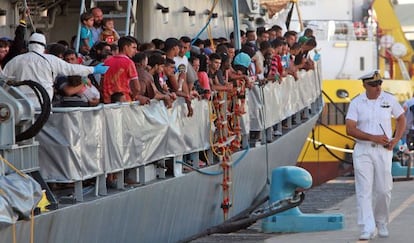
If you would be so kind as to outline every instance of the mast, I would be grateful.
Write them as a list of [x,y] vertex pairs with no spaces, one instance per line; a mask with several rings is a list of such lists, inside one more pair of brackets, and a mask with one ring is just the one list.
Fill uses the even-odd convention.
[[234,26],[234,33],[233,31],[234,37],[235,49],[238,50],[242,49],[241,48],[240,35],[239,14],[239,9],[238,0],[233,0],[232,3],[233,1],[232,7],[233,5],[233,16],[234,22],[233,20]]

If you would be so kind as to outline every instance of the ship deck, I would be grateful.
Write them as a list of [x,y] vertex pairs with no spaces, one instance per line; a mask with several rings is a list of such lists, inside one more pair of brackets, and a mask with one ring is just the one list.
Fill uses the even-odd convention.
[[280,242],[298,243],[342,242],[346,243],[363,242],[413,242],[414,236],[414,231],[412,231],[412,226],[414,211],[414,193],[412,189],[414,186],[414,180],[406,181],[398,181],[394,182],[390,213],[390,222],[389,226],[390,236],[387,238],[379,238],[377,235],[374,239],[367,241],[358,241],[359,231],[357,224],[356,199],[354,189],[354,181],[353,177],[342,177],[330,181],[305,192],[305,200],[300,207],[302,213],[343,213],[345,224],[343,230],[299,233],[275,233],[267,234],[261,232],[261,222],[256,223],[247,229],[244,229],[234,233],[226,234],[214,234],[191,242],[195,243],[218,242],[231,242],[252,243],[263,242],[267,243]]

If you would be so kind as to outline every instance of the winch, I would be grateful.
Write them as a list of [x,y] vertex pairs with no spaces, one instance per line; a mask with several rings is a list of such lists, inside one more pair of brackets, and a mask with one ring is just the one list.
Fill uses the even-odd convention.
[[[49,117],[51,109],[51,104],[49,96],[45,89],[39,83],[32,81],[17,81],[0,75],[0,155],[13,166],[18,170],[32,176],[41,186],[46,191],[47,197],[52,203],[52,207],[57,206],[56,201],[48,186],[44,181],[39,172],[39,157],[38,153],[39,143],[35,140],[35,136],[41,129]],[[30,87],[36,95],[41,106],[41,112],[36,112],[32,103],[18,87],[24,85]],[[8,175],[14,171],[4,163],[0,163],[0,175]]]

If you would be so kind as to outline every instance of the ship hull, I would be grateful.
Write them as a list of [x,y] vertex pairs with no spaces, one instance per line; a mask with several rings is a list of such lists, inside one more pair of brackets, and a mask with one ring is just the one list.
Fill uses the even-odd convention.
[[[158,180],[154,183],[96,199],[79,203],[54,211],[43,213],[34,218],[34,242],[176,242],[223,222],[223,213],[220,205],[222,200],[221,175],[201,175],[197,172],[193,171],[182,176],[163,180]],[[273,142],[268,144],[249,149],[247,153],[243,151],[233,154],[233,160],[241,159],[233,169],[232,196],[232,207],[230,211],[230,217],[235,215],[251,205],[266,185],[267,178],[270,174],[272,169],[286,165],[294,165],[301,150],[301,146],[317,120],[318,114],[316,114]],[[30,238],[31,221],[19,221],[16,225],[16,242],[27,242]],[[0,231],[0,242],[12,242],[13,236],[12,226]],[[208,171],[220,171],[220,166],[216,165],[203,170]],[[266,150],[269,154],[266,162]]]

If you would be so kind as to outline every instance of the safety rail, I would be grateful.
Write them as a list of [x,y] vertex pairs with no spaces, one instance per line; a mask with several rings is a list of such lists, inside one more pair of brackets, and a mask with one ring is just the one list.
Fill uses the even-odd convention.
[[[137,103],[125,103],[111,104],[88,108],[53,108],[52,113],[48,121],[36,138],[39,142],[39,158],[41,174],[46,181],[61,182],[65,183],[70,182],[81,181],[104,174],[147,165],[166,158],[172,158],[209,149],[212,124],[210,123],[209,104],[208,100],[192,100],[194,113],[192,117],[187,117],[187,108],[183,99],[179,99],[174,102],[173,108],[167,109],[162,102],[152,100],[150,105],[141,106]],[[301,71],[296,81],[290,76],[284,79],[282,83],[270,83],[266,85],[253,87],[247,95],[248,109],[249,116],[243,116],[241,123],[251,131],[260,131],[271,128],[286,118],[297,117],[302,112],[308,110],[320,95],[320,81],[317,71]]]

